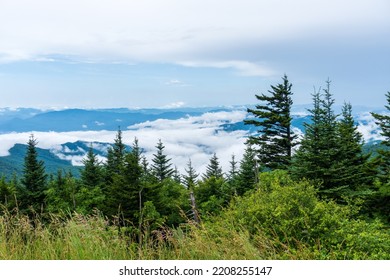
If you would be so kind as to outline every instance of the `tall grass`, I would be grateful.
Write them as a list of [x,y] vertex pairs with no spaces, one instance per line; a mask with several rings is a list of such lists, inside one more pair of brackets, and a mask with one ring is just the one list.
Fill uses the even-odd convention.
[[[323,250],[324,240],[313,246],[301,241],[291,239],[290,243],[280,241],[276,234],[274,238],[266,235],[260,227],[254,232],[250,232],[242,225],[234,219],[217,217],[198,226],[189,222],[176,229],[164,228],[152,232],[145,224],[140,238],[139,233],[132,236],[128,232],[113,225],[99,213],[91,215],[81,215],[76,213],[65,215],[51,215],[44,217],[39,216],[31,217],[18,213],[10,213],[6,211],[0,216],[0,260],[168,260],[245,260],[268,259],[340,259],[340,247],[333,250]],[[366,257],[357,251],[358,255],[351,257],[355,259],[362,259]],[[388,259],[386,252],[383,252],[376,257]],[[369,255],[366,258],[377,258]]]
[[[255,243],[251,242],[248,234],[244,232],[221,227],[218,232],[211,232],[203,226],[199,226],[189,223],[177,229],[171,229],[167,228],[152,232],[145,228],[141,244],[136,240],[139,238],[131,238],[116,227],[111,225],[105,218],[97,213],[93,215],[86,216],[75,213],[68,217],[53,215],[43,218],[38,216],[31,218],[24,214],[4,212],[0,217],[0,260],[7,260],[147,260],[178,259],[185,260],[189,259],[196,260],[207,259],[211,260],[224,259],[261,259],[272,256],[267,250],[259,250],[264,244],[257,247]],[[269,253],[261,254],[262,251]]]

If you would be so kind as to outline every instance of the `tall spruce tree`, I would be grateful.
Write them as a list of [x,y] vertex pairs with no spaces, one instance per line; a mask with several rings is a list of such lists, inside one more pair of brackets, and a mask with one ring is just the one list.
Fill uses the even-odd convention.
[[311,114],[311,123],[304,123],[305,129],[305,134],[295,155],[291,170],[293,176],[299,178],[306,178],[318,183],[320,193],[329,197],[334,197],[335,194],[340,191],[339,187],[336,183],[338,172],[337,167],[335,163],[340,159],[340,144],[337,132],[337,116],[334,112],[333,108],[334,100],[330,90],[330,82],[328,79],[326,88],[322,96],[321,91],[313,93],[313,109],[308,110]]
[[357,192],[363,192],[368,186],[373,184],[374,170],[370,170],[368,162],[370,154],[363,154],[363,147],[364,144],[363,137],[358,131],[352,113],[352,107],[350,103],[345,103],[342,109],[342,117],[337,126],[339,149],[339,158],[335,163],[338,176],[335,178],[334,183],[339,186],[347,189],[344,195],[357,195]]
[[105,166],[106,175],[105,175],[107,183],[111,183],[113,178],[114,174],[119,174],[124,165],[124,163],[126,152],[126,146],[123,142],[122,137],[122,132],[120,128],[119,127],[114,142],[113,146],[108,149],[107,154],[107,160]]
[[246,110],[254,117],[243,122],[248,125],[253,125],[257,127],[257,135],[251,136],[249,139],[252,144],[256,146],[257,155],[262,168],[277,169],[286,169],[290,164],[293,148],[296,144],[295,143],[296,136],[291,129],[292,116],[291,118],[291,107],[293,103],[291,96],[293,94],[291,90],[292,86],[285,74],[282,83],[275,86],[271,85],[271,90],[268,91],[270,95],[260,94],[262,95],[255,95],[260,104],[256,105],[256,109],[250,109]]
[[153,163],[151,167],[154,175],[160,183],[166,179],[169,178],[173,175],[174,171],[170,162],[171,160],[164,153],[165,146],[163,144],[160,138],[159,140],[156,147],[157,151],[158,152],[152,156],[154,156],[152,160]]
[[47,186],[47,175],[45,171],[44,161],[38,159],[38,153],[36,147],[38,142],[34,137],[34,135],[31,135],[27,144],[27,149],[24,161],[23,178],[22,176],[21,182],[24,188],[23,191],[23,203],[26,208],[32,207],[34,211],[39,211],[44,208],[45,198],[45,193]]
[[322,96],[320,91],[313,93],[313,109],[309,110],[311,114],[311,123],[305,123],[305,134],[301,142],[300,147],[294,157],[291,169],[292,175],[296,178],[306,178],[317,182],[320,194],[325,197],[334,199],[338,201],[343,201],[343,197],[354,195],[362,194],[367,186],[372,182],[373,171],[367,162],[369,155],[364,155],[362,148],[363,145],[362,136],[357,130],[352,114],[352,106],[347,103],[343,106],[341,119],[337,120],[338,116],[333,111],[334,100],[330,90],[330,81],[328,80]]

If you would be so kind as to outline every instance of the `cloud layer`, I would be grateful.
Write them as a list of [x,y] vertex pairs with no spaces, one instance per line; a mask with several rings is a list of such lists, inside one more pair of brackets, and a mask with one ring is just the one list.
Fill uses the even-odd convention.
[[283,44],[318,35],[325,39],[330,34],[339,38],[360,37],[373,32],[381,32],[389,26],[388,16],[389,4],[386,0],[313,1],[309,0],[286,1],[244,0],[222,1],[190,0],[186,1],[174,0],[157,1],[153,0],[134,1],[118,0],[114,1],[106,0],[74,0],[62,1],[40,0],[2,0],[0,12],[0,61],[34,60],[47,61],[68,58],[81,61],[138,62],[156,62],[173,63],[221,68],[234,68],[243,75],[269,75],[273,70],[263,64],[264,54],[250,56],[265,44]]
[[[165,153],[172,158],[172,163],[178,167],[183,173],[188,161],[191,158],[194,167],[200,172],[204,171],[214,151],[220,159],[221,163],[225,172],[227,172],[232,154],[239,160],[243,154],[246,131],[241,131],[227,132],[220,128],[220,124],[233,123],[238,122],[245,118],[246,113],[242,111],[228,112],[207,113],[197,117],[190,117],[174,120],[166,120],[162,119],[151,122],[147,122],[132,126],[123,131],[123,139],[126,144],[131,145],[136,136],[139,140],[139,144],[143,149],[148,160],[150,161],[156,152],[156,144],[160,138],[165,146]],[[61,133],[51,132],[33,132],[38,141],[38,147],[53,150],[56,154],[60,154],[61,150],[60,144],[67,142],[75,142],[79,140],[90,142],[113,142],[116,132],[108,131],[76,131],[72,132]],[[7,155],[10,148],[16,143],[26,143],[31,133],[12,133],[0,135],[0,141],[1,145],[0,156]],[[82,156],[62,156],[63,159],[71,160],[74,165],[81,165],[82,160]]]

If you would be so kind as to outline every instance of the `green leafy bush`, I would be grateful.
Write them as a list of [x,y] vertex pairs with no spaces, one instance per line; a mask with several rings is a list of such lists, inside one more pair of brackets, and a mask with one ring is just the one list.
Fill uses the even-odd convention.
[[357,208],[352,206],[341,206],[333,202],[320,201],[317,197],[316,189],[307,181],[294,182],[284,170],[260,174],[260,182],[256,191],[242,198],[238,198],[224,213],[220,219],[227,219],[237,224],[237,228],[244,227],[251,235],[252,239],[264,234],[269,238],[274,241],[275,247],[283,256],[283,252],[287,252],[287,258],[301,249],[310,251],[309,257],[319,259],[390,259],[390,232],[378,221],[368,222],[356,218]]

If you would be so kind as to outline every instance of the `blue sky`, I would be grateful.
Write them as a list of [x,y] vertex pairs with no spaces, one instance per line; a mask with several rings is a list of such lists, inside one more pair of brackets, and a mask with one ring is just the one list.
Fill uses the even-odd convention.
[[99,1],[83,0],[51,1],[47,0],[0,0],[0,107],[166,107],[236,105],[256,103],[254,94],[264,93],[286,73],[293,84],[295,104],[310,103],[313,87],[323,86],[328,77],[332,80],[332,90],[337,102],[350,101],[355,105],[382,106],[385,101],[385,93],[390,90],[390,2],[386,0],[316,0],[276,1],[254,0],[223,1],[187,0]]

